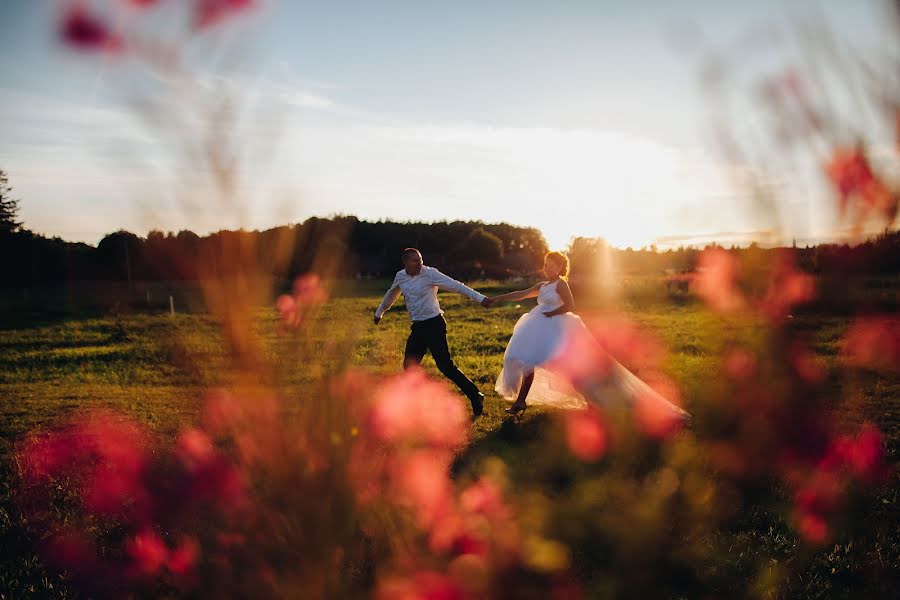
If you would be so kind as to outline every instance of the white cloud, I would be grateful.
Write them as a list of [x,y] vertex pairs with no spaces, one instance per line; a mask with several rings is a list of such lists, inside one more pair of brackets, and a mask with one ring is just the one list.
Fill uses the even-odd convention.
[[[73,239],[98,240],[82,236],[89,230],[100,234],[125,226],[141,233],[150,228],[207,230],[235,226],[265,227],[318,214],[354,214],[371,219],[419,220],[470,219],[535,226],[543,230],[554,247],[564,246],[571,236],[603,236],[614,244],[640,246],[676,236],[766,228],[749,214],[746,198],[731,179],[740,170],[695,149],[675,148],[649,139],[613,131],[540,127],[503,127],[474,123],[422,123],[371,116],[305,87],[263,83],[253,91],[257,109],[230,139],[239,162],[236,167],[239,206],[224,205],[206,164],[180,164],[174,156],[162,155],[161,133],[143,132],[126,110],[39,98],[28,99],[0,89],[0,107],[16,104],[12,113],[26,123],[40,123],[45,132],[31,144],[32,154],[21,157],[0,144],[0,159],[9,154],[17,170],[12,174],[23,198],[23,215],[31,228],[65,236],[68,215]],[[281,103],[304,110],[286,113],[272,109]],[[129,160],[121,159],[126,149],[133,154]]]

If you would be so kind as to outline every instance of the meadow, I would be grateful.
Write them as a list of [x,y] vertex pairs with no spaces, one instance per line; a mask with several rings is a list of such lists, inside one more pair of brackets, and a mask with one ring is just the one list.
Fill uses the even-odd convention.
[[[15,444],[25,433],[46,429],[75,412],[104,407],[129,414],[168,440],[179,428],[196,420],[204,391],[228,383],[228,360],[217,321],[203,310],[196,293],[174,287],[176,314],[168,314],[168,288],[150,286],[133,292],[82,294],[57,290],[40,297],[6,297],[0,331],[0,503],[0,599],[28,594],[69,596],[65,581],[45,571],[36,555],[34,534],[24,527],[10,498],[16,482],[12,461]],[[745,506],[746,515],[732,530],[713,533],[710,543],[721,549],[706,578],[720,583],[723,593],[731,586],[753,589],[755,582],[746,580],[760,562],[791,561],[798,552],[806,553],[806,567],[783,587],[791,595],[806,597],[871,597],[886,594],[897,584],[900,555],[898,495],[894,480],[877,491],[866,508],[871,535],[865,540],[841,540],[808,554],[783,518],[763,507]],[[507,405],[492,389],[502,363],[503,351],[517,317],[531,307],[531,303],[509,304],[488,310],[446,292],[440,298],[447,317],[449,344],[457,364],[487,396],[484,416],[473,424],[468,447],[458,454],[453,473],[460,479],[495,456],[503,461],[513,482],[530,477],[549,437],[555,434],[548,410],[537,407],[516,420],[502,414]],[[622,293],[607,303],[659,338],[667,350],[663,370],[680,385],[687,409],[692,410],[692,397],[721,369],[720,354],[727,341],[760,335],[752,323],[727,323],[690,298],[641,293]],[[409,323],[401,300],[377,327],[372,324],[372,313],[387,282],[374,281],[342,285],[315,315],[310,344],[325,346],[337,339],[345,346],[348,364],[380,375],[399,372]],[[853,426],[867,420],[878,425],[887,437],[888,459],[896,467],[900,436],[900,381],[888,375],[871,373],[851,401],[831,407],[838,418]],[[272,359],[285,367],[279,377],[289,402],[304,403],[304,387],[343,365],[305,364],[287,353],[277,315],[271,307],[259,307],[255,332]],[[828,368],[838,359],[840,339],[849,322],[849,316],[812,310],[795,314],[795,326],[806,331],[819,361]],[[487,294],[501,293],[511,288],[492,281],[473,285]],[[427,373],[444,382],[428,357],[424,364]],[[690,598],[690,589],[672,594]],[[693,425],[702,436],[702,421]]]

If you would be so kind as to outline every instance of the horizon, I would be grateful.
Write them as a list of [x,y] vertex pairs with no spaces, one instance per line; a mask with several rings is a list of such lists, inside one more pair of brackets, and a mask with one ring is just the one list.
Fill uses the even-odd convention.
[[[502,1],[490,9],[471,1],[454,8],[405,1],[385,8],[350,2],[338,7],[265,1],[245,29],[217,31],[220,43],[231,35],[246,52],[245,62],[201,70],[197,82],[203,90],[236,89],[249,123],[243,136],[235,126],[227,131],[249,149],[233,173],[240,206],[226,211],[206,170],[195,170],[167,147],[165,133],[145,126],[127,100],[142,81],[129,84],[127,58],[75,56],[53,40],[54,4],[13,0],[0,27],[6,50],[0,61],[0,167],[7,171],[26,227],[50,236],[94,245],[109,231],[264,229],[325,214],[352,214],[361,219],[424,222],[463,220],[506,223],[540,229],[550,247],[565,247],[573,237],[603,238],[614,247],[674,246],[687,243],[783,243],[790,240],[841,241],[831,195],[810,165],[770,182],[783,201],[776,214],[761,214],[741,175],[751,166],[731,161],[717,151],[700,79],[711,54],[755,38],[757,28],[782,27],[788,18],[812,14],[848,25],[856,40],[883,42],[878,3],[836,8],[821,0],[799,0],[786,9],[776,0],[729,6],[695,0],[673,7],[659,0],[621,7],[581,1],[565,7]],[[771,55],[774,49],[758,39],[753,50]]]
[[[203,238],[222,233],[234,232],[261,233],[275,229],[296,227],[311,219],[330,220],[344,218],[356,218],[360,222],[371,224],[389,223],[407,225],[420,225],[429,226],[441,223],[465,222],[489,227],[503,225],[537,230],[544,237],[548,251],[557,251],[568,252],[576,238],[602,242],[610,249],[618,251],[641,251],[662,253],[668,251],[691,250],[702,250],[709,247],[721,247],[725,249],[744,249],[754,246],[766,249],[784,248],[793,246],[799,248],[810,248],[832,245],[853,247],[876,240],[880,236],[900,233],[900,228],[867,233],[864,237],[853,240],[839,239],[806,240],[795,238],[786,241],[776,242],[752,239],[742,241],[722,242],[722,238],[693,243],[681,242],[674,240],[667,244],[652,243],[640,246],[616,246],[601,236],[573,236],[563,245],[555,246],[550,243],[539,228],[525,225],[516,225],[506,222],[487,222],[479,220],[465,219],[425,221],[404,221],[388,219],[371,220],[359,218],[357,215],[334,214],[326,216],[313,214],[302,221],[284,223],[261,228],[221,228],[216,230],[200,231],[189,229],[151,229],[145,232],[139,232],[121,228],[104,234],[101,239],[117,233],[128,233],[146,241],[152,233],[158,233],[168,237],[187,231]],[[100,240],[94,243],[68,240],[52,236],[67,243],[83,244],[96,249]],[[28,231],[46,238],[52,237],[40,232]]]

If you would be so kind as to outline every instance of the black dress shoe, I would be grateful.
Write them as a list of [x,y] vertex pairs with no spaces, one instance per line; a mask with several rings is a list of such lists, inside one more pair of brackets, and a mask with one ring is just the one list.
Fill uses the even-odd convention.
[[479,392],[477,394],[469,397],[472,407],[473,419],[477,419],[479,417],[483,414],[484,406],[484,399],[485,397],[483,393]]

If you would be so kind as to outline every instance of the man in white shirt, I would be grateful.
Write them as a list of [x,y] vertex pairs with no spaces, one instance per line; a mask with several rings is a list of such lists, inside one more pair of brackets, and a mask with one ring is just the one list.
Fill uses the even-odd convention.
[[474,419],[482,415],[484,397],[475,384],[458,369],[451,358],[446,337],[446,323],[437,299],[438,288],[456,292],[466,296],[486,307],[490,306],[490,300],[485,296],[431,267],[424,266],[421,253],[416,248],[406,248],[401,255],[404,266],[396,275],[391,286],[375,312],[374,323],[378,325],[383,315],[393,304],[402,292],[412,321],[411,332],[406,344],[404,356],[404,369],[420,364],[426,352],[430,350],[438,369],[459,387],[471,402]]

